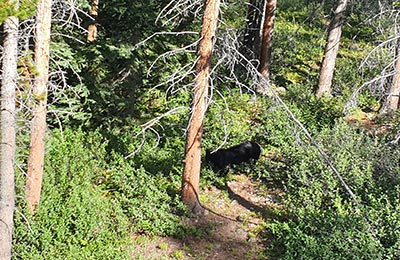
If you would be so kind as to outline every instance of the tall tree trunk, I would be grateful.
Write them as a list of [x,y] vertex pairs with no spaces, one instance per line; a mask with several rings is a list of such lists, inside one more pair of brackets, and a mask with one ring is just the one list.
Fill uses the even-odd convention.
[[199,183],[201,163],[201,141],[205,114],[206,110],[209,84],[208,82],[214,41],[216,40],[216,31],[219,12],[220,0],[207,0],[203,19],[202,36],[200,41],[198,54],[199,58],[196,65],[196,78],[193,93],[192,113],[189,122],[186,146],[185,151],[185,157],[184,170],[182,178],[182,201],[187,204],[192,211],[196,214],[202,213],[202,208],[198,198],[199,190]]
[[35,79],[33,91],[36,102],[33,112],[33,118],[31,122],[31,131],[30,148],[26,184],[26,193],[28,206],[33,213],[39,202],[41,189],[44,163],[46,119],[47,93],[49,63],[50,40],[51,20],[51,10],[52,0],[39,0],[37,11],[35,51],[35,61],[37,72],[38,73]]
[[319,78],[318,87],[316,93],[317,96],[321,96],[325,95],[330,96],[332,91],[331,89],[333,76],[334,72],[336,59],[339,47],[342,29],[344,15],[346,8],[348,0],[338,0],[336,7],[332,15],[328,30],[328,37],[326,45]]
[[270,65],[272,45],[273,30],[274,26],[275,13],[277,4],[277,0],[266,0],[265,8],[264,13],[264,21],[262,33],[262,41],[260,59],[260,65],[259,70],[263,77],[268,81],[270,76]]
[[397,41],[397,45],[395,57],[396,58],[395,65],[395,74],[393,78],[392,84],[387,98],[380,112],[384,114],[396,111],[399,107],[400,85],[400,45],[399,47],[400,41]]
[[11,260],[12,237],[13,229],[13,217],[15,206],[15,181],[14,175],[16,139],[15,100],[16,87],[18,74],[17,70],[18,48],[18,26],[19,22],[17,17],[11,16],[6,19],[3,24],[6,35],[4,41],[2,72],[1,95],[1,150],[0,173],[0,260]]
[[97,34],[97,28],[96,21],[97,23],[98,10],[99,0],[92,0],[92,7],[89,13],[93,18],[95,20],[89,25],[87,39],[90,42],[94,42],[96,38]]

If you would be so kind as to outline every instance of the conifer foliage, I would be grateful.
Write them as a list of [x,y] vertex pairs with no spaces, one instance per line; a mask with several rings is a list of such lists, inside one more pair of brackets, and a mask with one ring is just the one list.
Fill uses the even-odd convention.
[[[250,226],[252,230],[234,246],[255,242],[261,259],[400,259],[400,148],[399,91],[400,73],[398,17],[400,13],[399,1],[248,0],[244,1],[196,0],[108,0],[15,0],[0,2],[1,111],[0,212],[0,259],[131,259],[133,250],[144,260],[149,256],[136,249],[159,236],[181,239],[182,250],[159,257],[163,259],[205,258],[220,254],[221,247],[209,243],[214,231],[216,207],[225,205],[218,219]],[[260,199],[249,201],[228,189],[232,180],[244,183],[251,182]],[[206,250],[197,256],[184,242],[193,237],[207,244]],[[229,207],[242,203],[259,221],[252,223]],[[233,159],[215,151],[231,151],[240,148],[240,157]],[[213,162],[218,162],[223,171],[212,171]],[[257,162],[247,166],[250,156]],[[247,157],[251,147],[257,153]],[[221,197],[211,197],[215,190]]]

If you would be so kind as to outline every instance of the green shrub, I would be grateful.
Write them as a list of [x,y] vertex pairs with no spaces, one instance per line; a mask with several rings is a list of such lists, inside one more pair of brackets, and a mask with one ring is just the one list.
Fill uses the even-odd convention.
[[180,201],[177,183],[175,182],[173,177],[169,178],[164,175],[166,173],[156,172],[147,172],[143,166],[139,166],[135,167],[131,162],[127,161],[121,157],[115,158],[117,162],[112,168],[105,180],[105,186],[110,192],[111,196],[118,200],[125,214],[129,219],[131,223],[131,232],[155,235],[173,235],[181,230],[181,218],[176,214],[186,209]]
[[[26,213],[23,192],[24,179],[21,174],[18,183],[18,213],[15,218],[14,259],[128,259],[132,246],[131,233],[142,233],[154,235],[178,235],[184,232],[179,214],[186,209],[179,200],[180,167],[175,168],[177,153],[171,151],[172,147],[181,146],[180,142],[166,143],[164,149],[154,149],[153,144],[146,143],[139,154],[128,159],[123,158],[127,155],[112,149],[116,144],[110,145],[98,132],[88,133],[81,130],[66,129],[62,134],[57,130],[52,131],[48,145],[42,191],[40,204],[36,215],[32,216]],[[149,154],[164,161],[164,165],[158,165],[158,161],[145,161],[144,157],[149,158]],[[131,145],[121,133],[120,143],[126,145],[127,150]],[[162,173],[160,166],[164,168]]]
[[[398,150],[374,141],[371,137],[349,126],[343,122],[338,122],[332,130],[321,131],[316,138],[321,147],[327,154],[334,165],[356,196],[359,205],[356,205],[333,171],[324,163],[312,145],[297,146],[297,150],[289,149],[283,151],[286,161],[291,162],[287,166],[283,186],[286,193],[284,200],[285,207],[284,220],[280,219],[273,221],[269,226],[269,230],[276,238],[273,248],[270,252],[280,259],[398,259],[400,255],[399,245],[400,241],[400,217],[398,213],[400,196]],[[397,171],[393,172],[394,167]]]
[[[105,190],[96,183],[98,177],[105,168],[105,144],[98,134],[87,134],[81,131],[66,130],[62,133],[54,131],[50,139],[49,145],[46,156],[45,173],[43,177],[43,182],[40,205],[35,216],[29,216],[25,219],[21,214],[16,214],[15,222],[14,249],[13,259],[129,259],[128,219],[124,214],[118,203],[108,196]],[[19,211],[24,212],[22,199],[18,199]]]

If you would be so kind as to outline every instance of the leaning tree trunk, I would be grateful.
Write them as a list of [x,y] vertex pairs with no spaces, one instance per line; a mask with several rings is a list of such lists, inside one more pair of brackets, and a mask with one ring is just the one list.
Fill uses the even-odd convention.
[[15,161],[16,138],[15,101],[15,94],[18,74],[17,70],[18,48],[18,26],[19,22],[17,17],[11,16],[6,19],[3,24],[5,34],[2,67],[1,98],[1,150],[0,173],[0,260],[11,260],[12,237],[13,229],[13,217],[15,205],[15,182],[14,177],[15,173],[14,169]]
[[331,89],[333,76],[334,72],[336,59],[339,47],[342,29],[344,14],[347,4],[347,0],[338,0],[336,7],[332,15],[328,30],[328,36],[321,68],[320,71],[318,86],[316,93],[317,96],[321,96],[325,95],[330,96],[332,91]]
[[187,204],[194,214],[201,214],[202,208],[198,198],[199,190],[199,184],[201,161],[201,141],[205,114],[207,105],[208,89],[209,85],[208,81],[209,77],[213,47],[216,36],[217,20],[218,20],[220,0],[207,0],[203,19],[202,36],[199,44],[198,59],[196,66],[196,78],[193,93],[192,113],[189,122],[186,146],[185,151],[185,157],[184,170],[182,178],[182,201]]
[[386,113],[390,113],[396,111],[399,107],[400,84],[400,45],[399,47],[400,41],[398,41],[396,50],[395,73],[393,77],[393,81],[390,89],[389,94],[381,110],[381,113],[386,114]]
[[262,41],[260,59],[260,65],[259,70],[265,80],[269,81],[270,73],[270,65],[272,45],[272,40],[274,24],[275,14],[277,4],[277,0],[266,0],[265,8],[264,13],[264,21],[262,33]]
[[33,212],[38,204],[40,199],[44,162],[46,119],[47,93],[49,63],[50,40],[51,20],[51,10],[52,0],[39,0],[37,11],[36,20],[35,62],[37,73],[34,83],[33,92],[36,103],[33,109],[33,118],[31,122],[31,131],[30,148],[26,184],[26,195],[29,209]]

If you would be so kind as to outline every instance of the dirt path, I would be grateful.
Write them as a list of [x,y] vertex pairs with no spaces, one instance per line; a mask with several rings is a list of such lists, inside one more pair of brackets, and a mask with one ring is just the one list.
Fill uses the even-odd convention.
[[266,259],[264,252],[269,243],[259,235],[264,230],[265,223],[272,214],[271,208],[280,207],[278,202],[279,194],[262,188],[260,184],[250,180],[246,175],[236,175],[233,180],[228,183],[227,191],[223,191],[213,187],[207,189],[202,191],[201,200],[204,206],[207,210],[204,216],[186,219],[186,224],[194,229],[193,234],[188,235],[181,239],[177,239],[169,237],[155,237],[151,238],[140,236],[135,237],[137,243],[139,242],[132,259],[215,259],[219,260],[250,259]]

